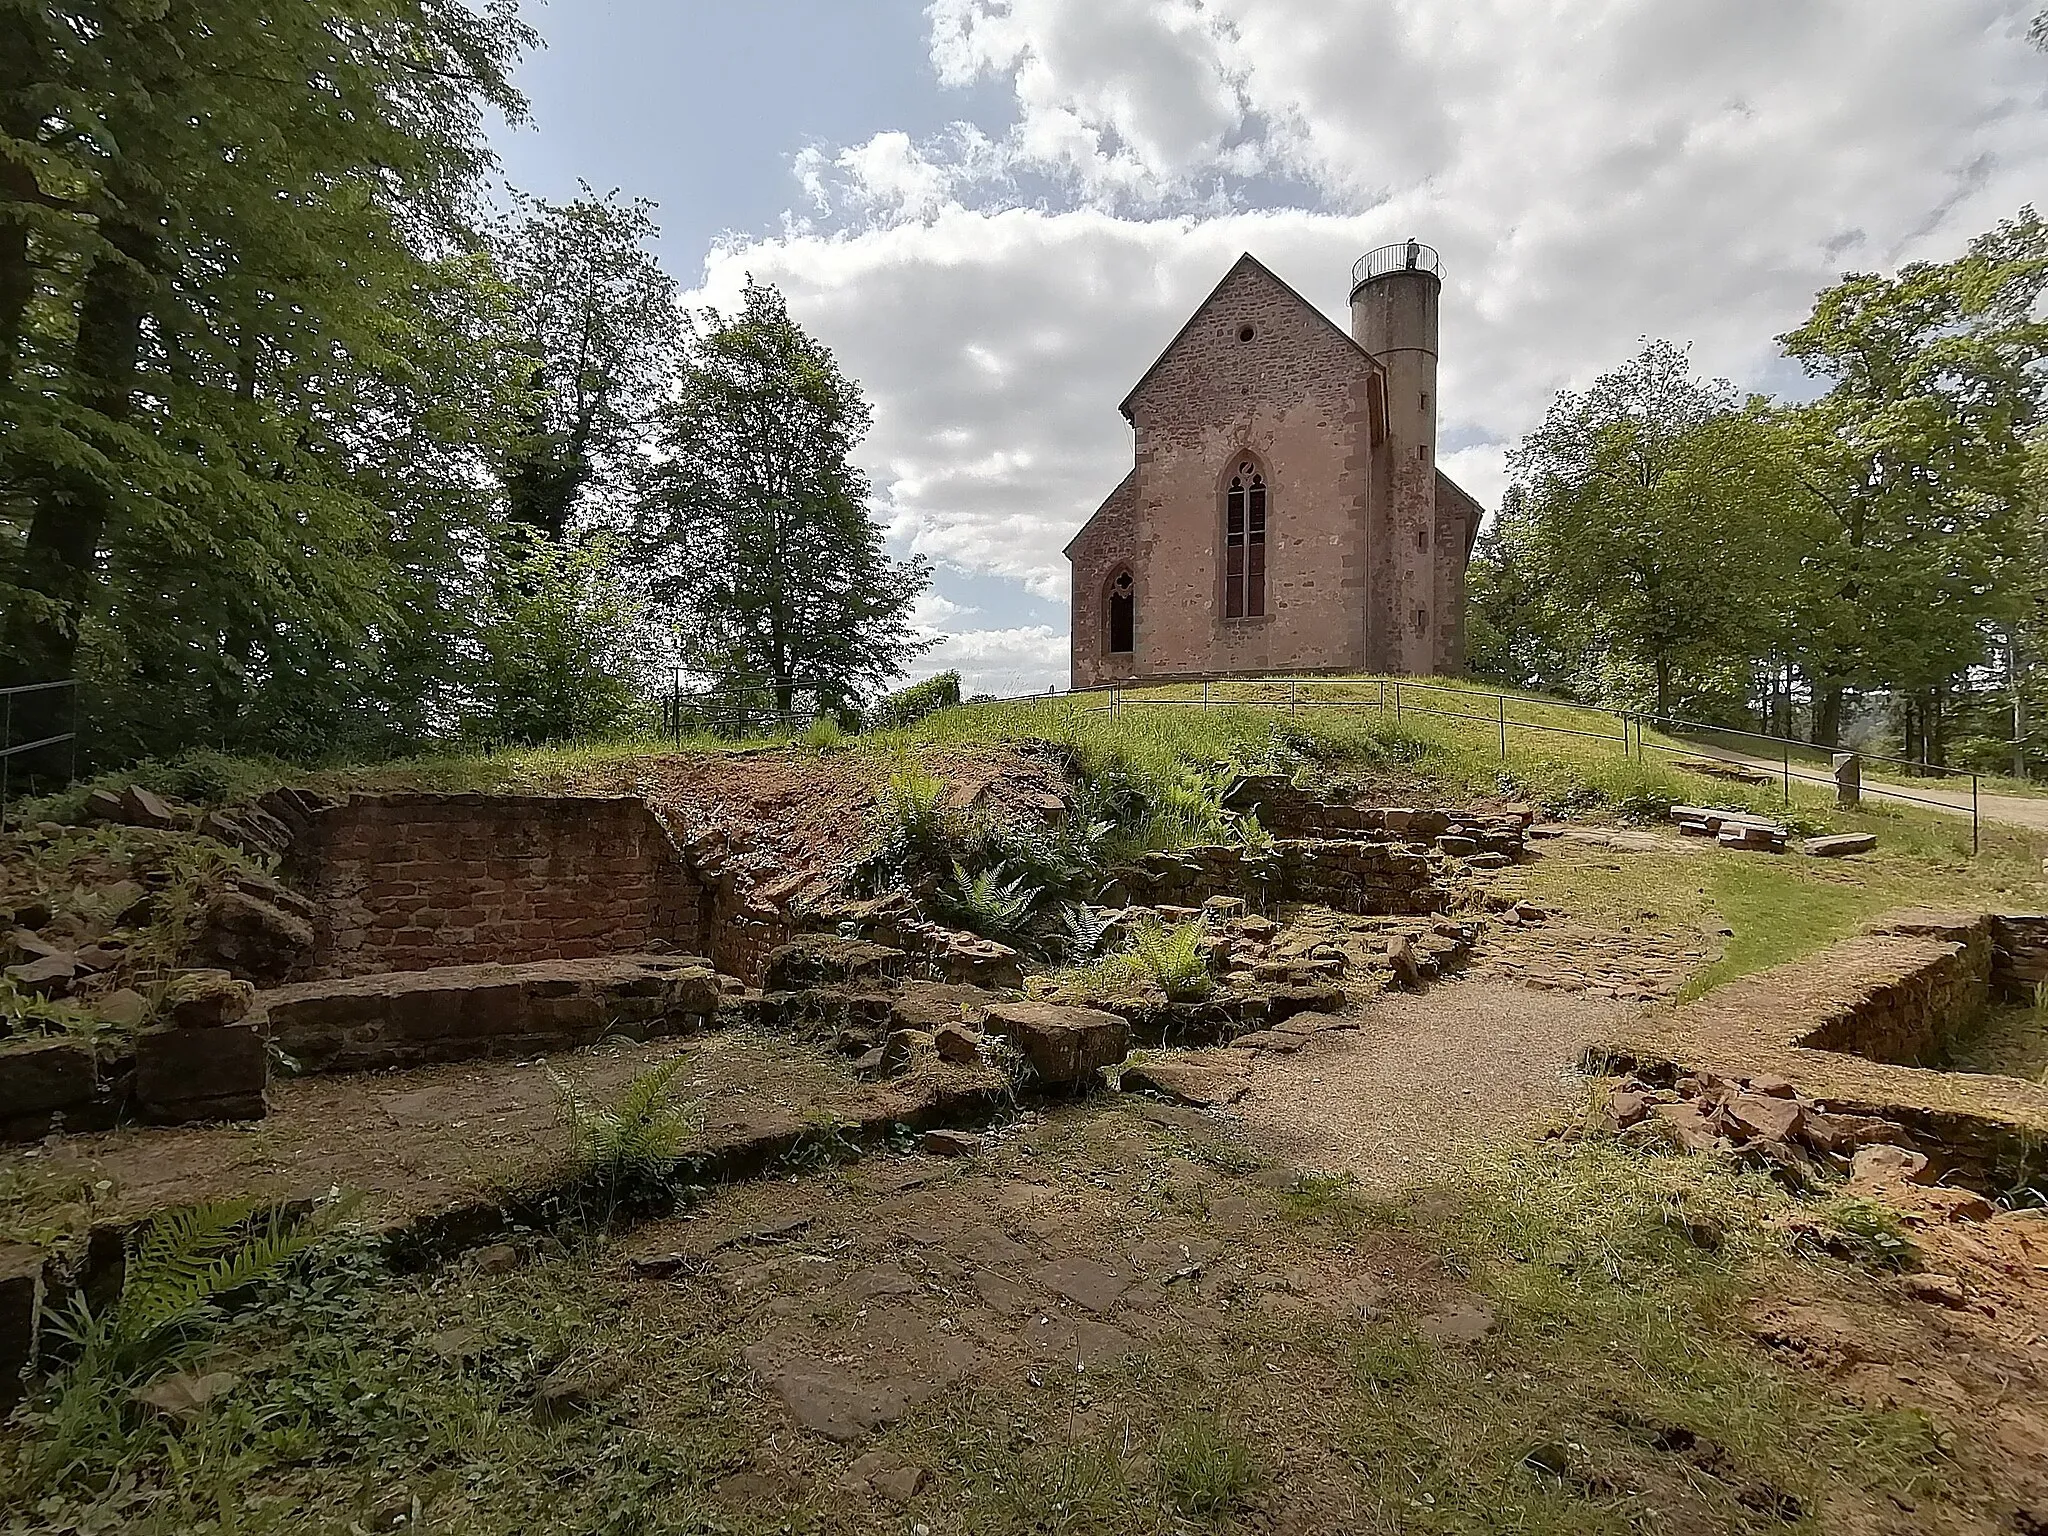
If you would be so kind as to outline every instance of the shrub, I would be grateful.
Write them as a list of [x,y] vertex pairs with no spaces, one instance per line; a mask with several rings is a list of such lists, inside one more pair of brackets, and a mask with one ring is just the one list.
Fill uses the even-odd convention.
[[962,704],[961,676],[957,671],[947,671],[879,699],[867,712],[866,721],[870,729],[893,729],[911,726],[941,710]]

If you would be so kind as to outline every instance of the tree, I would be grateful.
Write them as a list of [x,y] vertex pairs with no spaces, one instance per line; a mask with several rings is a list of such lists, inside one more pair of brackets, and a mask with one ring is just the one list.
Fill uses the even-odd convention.
[[517,528],[507,537],[479,638],[481,653],[474,692],[462,709],[463,734],[492,742],[537,744],[613,733],[638,722],[651,690],[654,643],[644,606],[620,578],[607,538],[599,536],[559,543],[530,528]]
[[883,685],[932,644],[913,635],[908,611],[930,579],[924,560],[892,561],[868,506],[869,484],[850,458],[871,420],[858,387],[840,372],[830,353],[791,319],[779,292],[749,280],[737,316],[706,312],[692,327],[674,401],[664,411],[658,436],[661,461],[636,519],[635,541],[660,596],[677,610],[687,663],[715,673],[745,673],[768,680],[787,714],[797,685],[816,686],[828,697],[853,698]]
[[[458,496],[480,466],[455,462],[493,436],[489,409],[455,426],[438,400],[487,407],[498,393],[491,338],[479,332],[476,269],[463,253],[478,174],[488,162],[482,113],[522,110],[507,73],[530,37],[507,0],[475,10],[457,0],[254,1],[227,7],[175,0],[148,5],[0,3],[0,523],[0,675],[10,680],[68,676],[89,661],[118,692],[113,708],[162,745],[233,736],[268,695],[272,720],[303,717],[282,695],[340,710],[333,681],[402,622],[385,561],[408,538],[409,496],[431,505]],[[439,437],[418,464],[394,473],[387,444]]]
[[1639,662],[1652,678],[1656,711],[1670,713],[1678,679],[1743,662],[1766,644],[1804,533],[1779,511],[1790,498],[1789,462],[1777,451],[1767,410],[1760,401],[1742,402],[1728,383],[1695,379],[1686,352],[1665,342],[1651,342],[1631,361],[1601,377],[1583,394],[1560,394],[1542,425],[1510,457],[1517,509],[1505,536],[1514,538],[1522,558],[1583,643],[1610,658]]
[[1945,692],[1984,657],[1989,632],[2026,557],[2021,516],[2028,465],[2027,434],[2041,417],[2048,327],[2036,314],[2048,279],[2048,226],[2027,209],[1981,237],[1954,263],[1911,263],[1892,276],[1854,274],[1820,295],[1810,319],[1780,339],[1788,354],[1831,385],[1824,398],[1785,415],[1785,429],[1808,503],[1825,514],[1827,537],[1816,556],[1803,650],[1815,691],[1815,740],[1831,746],[1839,739],[1844,695],[1851,688],[1893,689],[1909,702],[1908,745],[1940,761]]
[[593,196],[586,185],[581,197],[562,205],[525,197],[525,216],[502,242],[504,268],[517,313],[526,389],[521,424],[501,469],[512,519],[561,542],[587,499],[614,503],[632,475],[630,457],[644,439],[673,367],[681,328],[674,283],[644,246],[656,234],[651,203]]

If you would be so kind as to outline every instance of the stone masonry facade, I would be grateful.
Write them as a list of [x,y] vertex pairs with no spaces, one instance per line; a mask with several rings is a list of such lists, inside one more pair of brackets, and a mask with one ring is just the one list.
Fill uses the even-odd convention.
[[705,893],[661,822],[642,800],[629,797],[552,798],[479,794],[395,794],[355,797],[319,812],[292,850],[292,875],[318,906],[312,976],[326,978],[459,965],[576,959],[658,948],[704,953]]
[[[1454,673],[1463,666],[1464,574],[1481,509],[1435,468],[1435,276],[1404,273],[1417,302],[1387,322],[1400,354],[1385,364],[1248,254],[1231,269],[1122,405],[1134,431],[1134,467],[1068,546],[1072,578],[1071,669],[1075,688],[1157,678],[1296,672]],[[1268,489],[1263,614],[1230,618],[1225,600],[1225,488],[1238,464],[1255,463]],[[1112,649],[1111,588],[1126,572],[1132,579],[1135,636],[1128,652]],[[1379,326],[1379,308],[1361,304],[1355,325]],[[1408,331],[1427,332],[1428,350],[1406,344]]]

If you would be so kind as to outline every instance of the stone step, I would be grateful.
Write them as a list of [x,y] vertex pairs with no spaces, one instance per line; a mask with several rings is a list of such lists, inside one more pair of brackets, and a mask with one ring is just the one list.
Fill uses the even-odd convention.
[[522,1055],[584,1047],[613,1035],[640,1039],[688,1033],[707,1027],[719,1004],[722,983],[707,961],[694,957],[630,954],[599,958],[443,967],[293,984],[258,994],[251,1020],[305,1072],[338,1072]]

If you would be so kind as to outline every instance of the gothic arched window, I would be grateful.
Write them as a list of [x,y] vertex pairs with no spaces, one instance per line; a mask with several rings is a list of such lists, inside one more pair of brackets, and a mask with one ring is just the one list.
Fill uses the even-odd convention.
[[1127,568],[1119,571],[1106,586],[1104,619],[1105,651],[1110,654],[1129,654],[1134,652],[1135,624],[1135,584],[1131,573]]
[[1265,575],[1268,504],[1267,485],[1257,463],[1246,457],[1237,464],[1225,492],[1224,616],[1229,619],[1261,617],[1266,613]]

